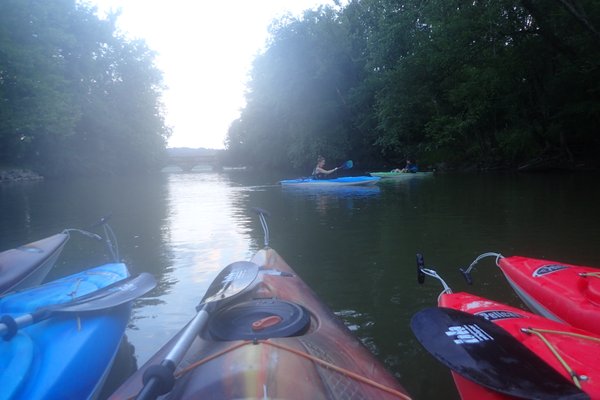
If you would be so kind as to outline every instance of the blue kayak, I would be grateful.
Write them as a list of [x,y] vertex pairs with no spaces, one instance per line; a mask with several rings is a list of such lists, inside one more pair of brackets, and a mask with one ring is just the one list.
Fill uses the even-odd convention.
[[369,176],[354,176],[350,177],[342,177],[331,179],[323,179],[303,178],[284,180],[278,182],[282,185],[287,186],[299,186],[322,187],[341,186],[372,185],[378,182],[382,178]]
[[[131,301],[118,306],[93,312],[56,314],[49,318],[19,329],[12,338],[0,340],[0,399],[90,399],[97,395],[110,369],[130,317]],[[0,297],[0,315],[16,318],[50,305],[68,303],[79,297],[100,289],[129,276],[126,265],[121,263],[110,263],[53,281],[46,284]]]

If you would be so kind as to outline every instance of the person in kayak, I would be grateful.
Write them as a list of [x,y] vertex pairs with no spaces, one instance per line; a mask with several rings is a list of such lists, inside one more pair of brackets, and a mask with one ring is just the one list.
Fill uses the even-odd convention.
[[325,161],[326,161],[324,157],[320,155],[319,155],[317,159],[317,164],[312,173],[312,178],[315,179],[325,179],[327,175],[337,171],[340,168],[338,167],[328,170],[324,169]]
[[394,169],[390,172],[401,173],[414,173],[418,172],[418,166],[409,159],[407,159],[405,167],[402,169]]

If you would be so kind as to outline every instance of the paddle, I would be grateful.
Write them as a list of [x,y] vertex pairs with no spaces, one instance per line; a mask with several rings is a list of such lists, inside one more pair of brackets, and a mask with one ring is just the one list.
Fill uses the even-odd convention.
[[465,378],[480,385],[504,394],[523,398],[540,399],[589,399],[589,397],[506,331],[493,323],[477,316],[449,308],[434,307],[422,310],[413,316],[410,323],[412,331],[424,348],[443,364]]
[[19,329],[49,318],[57,314],[88,312],[111,308],[125,303],[131,301],[153,289],[156,285],[156,281],[152,275],[147,273],[141,273],[140,275],[123,279],[103,288],[76,298],[72,302],[51,305],[39,308],[31,314],[27,314],[14,318],[10,316],[6,315],[2,317],[0,325],[0,335],[4,337],[4,340],[10,340],[16,333]]
[[136,399],[154,399],[158,396],[169,392],[174,384],[173,372],[196,337],[205,325],[211,312],[215,310],[220,303],[244,291],[255,279],[258,274],[259,266],[251,262],[241,261],[231,264],[223,269],[214,280],[197,308],[198,313],[188,324],[179,338],[160,364],[149,367],[142,376],[144,385]]

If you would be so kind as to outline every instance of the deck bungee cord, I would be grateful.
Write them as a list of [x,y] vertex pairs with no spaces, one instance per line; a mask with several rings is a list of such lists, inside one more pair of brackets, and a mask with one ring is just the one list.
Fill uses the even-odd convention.
[[[242,347],[250,345],[262,345],[271,346],[294,354],[307,359],[323,367],[337,372],[350,378],[371,386],[404,400],[413,400],[410,396],[395,390],[347,369],[337,366],[312,355],[300,351],[285,345],[266,340],[249,340],[240,342],[209,356],[195,362],[182,369],[177,370],[174,374],[175,379],[181,378],[186,374],[203,365],[217,358],[234,351]],[[133,399],[133,396],[128,399]]]
[[587,381],[589,377],[582,375],[578,375],[563,358],[560,353],[553,344],[549,342],[547,338],[543,335],[544,333],[548,334],[565,335],[600,343],[600,338],[593,337],[588,335],[579,334],[572,332],[561,331],[536,328],[524,328],[520,331],[537,336],[548,348],[568,373],[571,377],[574,383],[578,388],[582,389],[581,381]]

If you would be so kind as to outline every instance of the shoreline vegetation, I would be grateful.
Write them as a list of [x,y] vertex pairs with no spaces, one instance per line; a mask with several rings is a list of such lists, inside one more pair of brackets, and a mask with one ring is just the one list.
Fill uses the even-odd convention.
[[[354,171],[390,170],[405,165],[407,159],[415,160],[422,169],[450,172],[569,172],[598,170],[600,103],[600,1],[547,2],[523,1],[467,2],[443,0],[422,1],[360,0],[305,11],[303,15],[272,21],[267,47],[256,56],[249,72],[244,106],[227,131],[223,153],[203,154],[197,148],[174,155],[167,147],[173,128],[167,125],[162,98],[166,85],[153,52],[143,40],[131,40],[117,30],[118,12],[101,20],[93,7],[83,2],[12,1],[0,2],[0,54],[0,100],[3,106],[0,121],[0,159],[5,169],[32,170],[47,179],[151,173],[177,158],[177,165],[188,170],[203,162],[218,168],[246,166],[258,170],[311,170],[319,153],[331,160],[353,159]],[[21,172],[3,173],[6,180],[40,179],[35,175]],[[198,107],[199,116],[208,111]]]

